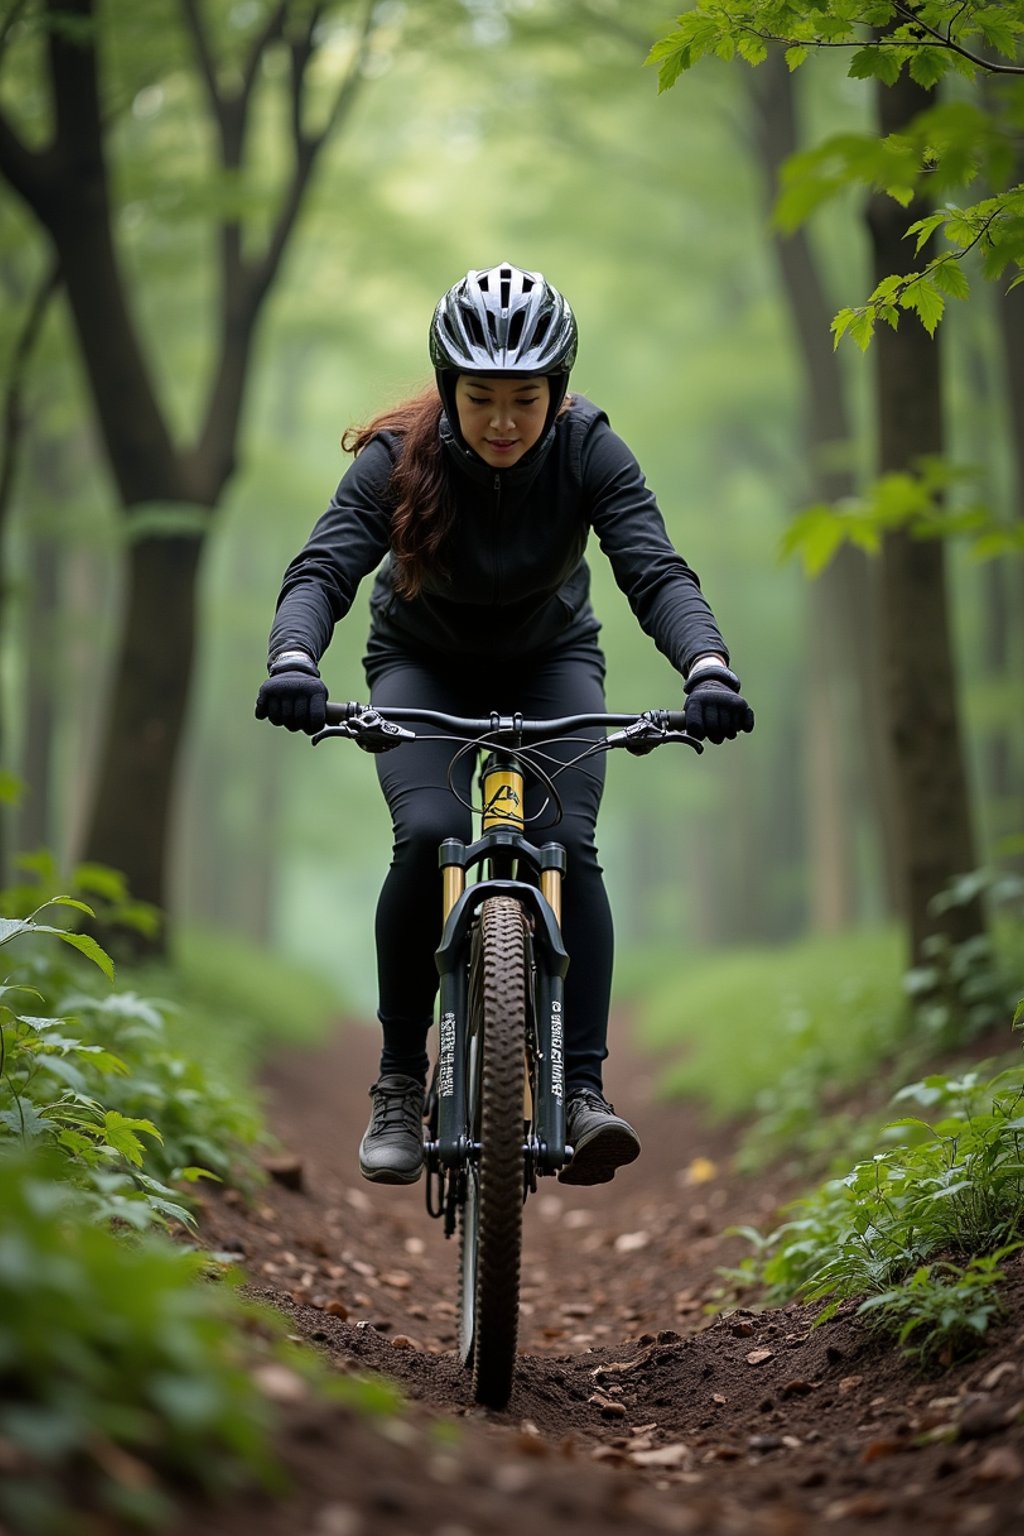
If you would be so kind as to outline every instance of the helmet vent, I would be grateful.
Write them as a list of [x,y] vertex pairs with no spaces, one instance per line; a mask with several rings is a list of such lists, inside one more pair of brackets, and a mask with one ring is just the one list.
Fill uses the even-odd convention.
[[512,276],[511,269],[503,266],[500,270],[500,305],[502,309],[506,309],[510,306],[511,288],[511,280]]
[[465,323],[475,345],[482,347],[486,345],[486,341],[483,328],[477,315],[470,312],[464,312]]
[[517,312],[511,316],[508,331],[508,340],[507,344],[509,348],[515,348],[519,346],[522,336],[524,317],[521,312]]

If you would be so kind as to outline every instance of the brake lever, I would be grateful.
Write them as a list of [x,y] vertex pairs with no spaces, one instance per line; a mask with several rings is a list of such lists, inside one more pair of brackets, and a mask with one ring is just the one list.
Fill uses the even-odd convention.
[[415,732],[406,729],[395,722],[387,720],[374,708],[368,707],[341,725],[326,727],[311,738],[313,746],[332,735],[354,740],[364,750],[374,754],[392,750],[406,741],[415,739]]
[[642,718],[633,724],[609,735],[606,742],[609,748],[622,746],[633,755],[647,755],[660,745],[669,742],[681,742],[687,744],[700,755],[704,751],[703,744],[686,733],[664,729],[651,718]]
[[316,746],[328,738],[337,737],[353,739],[353,734],[347,725],[331,725],[323,728],[311,737],[311,745]]
[[662,738],[665,742],[680,742],[689,746],[700,756],[705,750],[704,743],[684,732],[667,731]]

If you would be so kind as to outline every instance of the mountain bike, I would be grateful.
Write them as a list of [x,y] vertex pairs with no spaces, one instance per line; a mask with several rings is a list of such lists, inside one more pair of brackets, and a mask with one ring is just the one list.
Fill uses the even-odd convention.
[[[546,825],[555,826],[562,815],[556,779],[600,752],[622,747],[640,756],[667,742],[682,742],[701,753],[702,744],[685,734],[683,711],[634,714],[583,714],[539,721],[495,714],[475,720],[420,708],[376,708],[352,702],[327,704],[327,726],[312,738],[314,745],[331,738],[351,739],[373,752],[415,744],[418,727],[459,743],[449,766],[449,788],[462,805],[468,804],[452,782],[455,765],[466,754],[486,754],[479,780],[481,831],[475,842],[446,838],[439,847],[442,898],[436,961],[440,979],[437,1050],[425,1111],[426,1204],[430,1215],[443,1221],[446,1238],[459,1232],[458,1349],[477,1402],[500,1410],[511,1395],[517,1347],[523,1204],[541,1177],[553,1176],[571,1160],[574,1149],[566,1144],[564,978],[570,961],[560,934],[566,852],[555,840],[537,845],[526,837],[524,794],[527,774],[544,787]],[[582,749],[566,762],[548,757],[544,748],[567,739]]]

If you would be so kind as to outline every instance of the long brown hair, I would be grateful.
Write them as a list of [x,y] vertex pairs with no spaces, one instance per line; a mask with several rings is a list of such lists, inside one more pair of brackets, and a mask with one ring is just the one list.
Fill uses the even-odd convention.
[[395,562],[394,585],[397,595],[411,599],[420,592],[427,568],[443,569],[441,550],[451,521],[452,505],[439,430],[443,402],[434,383],[418,394],[380,413],[364,426],[347,429],[340,442],[345,450],[357,455],[378,432],[390,431],[403,437],[403,450],[393,469],[389,484],[395,498],[391,536],[392,551]]
[[[419,595],[428,568],[444,573],[443,545],[452,521],[453,505],[439,429],[444,404],[434,382],[418,394],[383,411],[364,426],[349,428],[340,439],[342,448],[357,455],[378,432],[390,431],[404,438],[403,450],[391,473],[389,488],[396,498],[391,527],[391,546],[395,564],[394,591],[407,600]],[[571,408],[573,397],[567,392],[557,413],[558,418]]]

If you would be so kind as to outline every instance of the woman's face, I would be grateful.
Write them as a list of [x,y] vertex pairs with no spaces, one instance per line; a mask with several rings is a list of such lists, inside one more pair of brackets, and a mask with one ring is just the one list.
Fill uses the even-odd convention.
[[550,387],[547,377],[512,379],[460,374],[456,382],[455,396],[461,433],[466,443],[490,466],[497,468],[513,466],[540,440],[550,401]]

